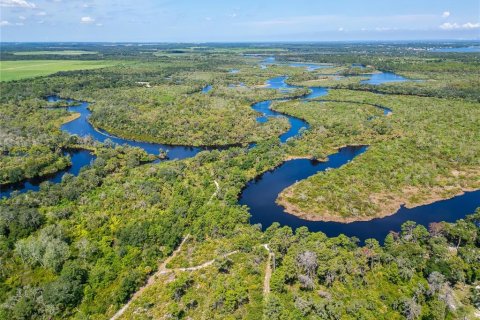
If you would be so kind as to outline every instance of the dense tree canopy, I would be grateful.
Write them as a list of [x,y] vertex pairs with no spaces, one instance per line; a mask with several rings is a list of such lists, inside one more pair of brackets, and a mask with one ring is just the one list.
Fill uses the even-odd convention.
[[[122,318],[219,319],[465,319],[472,318],[479,307],[480,255],[480,211],[454,223],[436,222],[426,227],[409,221],[383,239],[363,241],[342,235],[331,238],[322,233],[273,225],[264,231],[257,225],[250,225],[248,207],[238,205],[238,196],[247,182],[293,157],[313,157],[321,160],[343,145],[371,145],[367,152],[344,167],[316,175],[289,188],[280,198],[302,208],[343,218],[357,215],[372,217],[403,202],[418,204],[433,198],[446,198],[465,190],[479,188],[479,158],[478,57],[465,54],[451,55],[412,50],[410,46],[332,45],[227,45],[223,46],[155,45],[149,51],[136,46],[70,45],[72,50],[94,50],[89,59],[108,59],[116,62],[105,69],[60,72],[50,76],[0,83],[0,186],[61,171],[72,163],[66,152],[71,148],[90,149],[97,158],[77,175],[65,174],[59,183],[43,182],[38,192],[25,192],[0,200],[0,319],[108,319],[120,309],[142,285],[149,284],[127,308]],[[203,151],[190,159],[152,162],[156,158],[139,148],[71,136],[60,130],[61,124],[76,117],[61,107],[66,103],[47,103],[44,98],[53,94],[91,102],[91,123],[123,138],[187,145],[235,145],[224,149]],[[251,103],[274,98],[272,109],[307,120],[311,128],[282,145],[277,136],[289,128],[285,117],[277,117],[260,124]],[[307,88],[286,92],[262,88],[268,78],[287,75],[289,83],[307,86],[323,84],[332,88],[327,96],[308,102],[283,99],[305,95]],[[359,83],[368,73],[386,69],[423,81],[371,86]],[[334,64],[314,71],[288,65],[293,61]],[[2,59],[25,59],[8,46],[0,52]],[[263,68],[258,63],[274,54],[278,61]],[[44,50],[42,43],[33,48],[20,45],[14,50]],[[386,116],[380,106],[388,106],[394,114]],[[58,55],[39,55],[43,59],[59,59]],[[206,93],[200,92],[207,84],[214,88]]]

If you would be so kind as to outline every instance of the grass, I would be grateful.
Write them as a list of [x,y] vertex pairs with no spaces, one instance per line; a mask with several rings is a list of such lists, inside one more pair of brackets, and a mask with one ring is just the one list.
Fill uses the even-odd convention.
[[99,52],[94,51],[74,50],[60,50],[56,51],[27,51],[15,52],[12,54],[20,56],[31,55],[69,55],[67,56],[76,55],[92,54],[96,54]]
[[86,69],[93,69],[105,67],[112,65],[112,62],[102,61],[90,61],[68,60],[25,60],[23,61],[0,61],[0,81],[9,81],[48,75],[61,71],[68,71]]

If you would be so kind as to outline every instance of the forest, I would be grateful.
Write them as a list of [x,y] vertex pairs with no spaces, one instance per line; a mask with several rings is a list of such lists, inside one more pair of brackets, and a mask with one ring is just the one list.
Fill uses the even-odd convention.
[[[480,189],[480,127],[479,56],[474,54],[430,52],[424,48],[441,47],[440,43],[419,43],[376,45],[340,44],[205,44],[157,44],[146,48],[134,45],[69,44],[57,52],[42,44],[4,45],[0,51],[1,61],[65,60],[106,62],[104,68],[59,71],[49,75],[32,75],[24,79],[0,82],[0,189],[35,178],[45,180],[36,191],[14,192],[0,200],[0,319],[222,319],[475,319],[480,313],[480,209],[469,212],[456,222],[431,221],[427,226],[408,221],[382,239],[333,236],[276,223],[269,225],[250,224],[250,207],[239,205],[239,195],[249,183],[291,159],[305,158],[324,161],[341,146],[368,145],[367,151],[338,169],[322,171],[283,190],[277,200],[291,214],[341,222],[365,220],[394,214],[400,205],[415,206]],[[90,125],[120,139],[207,148],[185,159],[161,159],[139,147],[68,134],[62,127],[81,116],[64,107],[87,100]],[[57,184],[47,178],[73,166],[68,150],[89,150],[95,157],[76,174],[65,173]],[[386,70],[416,81],[371,85],[360,82]],[[262,115],[251,108],[254,103],[271,99],[271,109],[283,114],[258,121]],[[309,127],[299,129],[299,134],[282,143],[278,137],[292,127],[291,117],[305,120]],[[293,89],[270,89],[265,82],[284,75]],[[305,96],[316,86],[328,88],[328,93],[306,101]],[[295,62],[329,64],[313,70],[291,64]],[[75,101],[47,102],[46,97],[54,95]],[[275,63],[265,61],[274,55]]]
[[[322,219],[322,215],[341,221],[368,219],[395,213],[402,203],[411,206],[428,203],[435,199],[447,198],[460,193],[480,188],[479,165],[480,116],[478,104],[463,100],[450,100],[434,98],[393,95],[377,95],[366,92],[358,92],[346,90],[331,90],[324,102],[311,102],[307,104],[292,102],[275,105],[275,109],[307,119],[312,127],[303,137],[288,144],[289,153],[296,156],[311,156],[321,159],[332,152],[335,147],[346,145],[370,145],[368,152],[350,164],[339,169],[322,173],[300,182],[282,192],[279,201],[295,214]],[[375,105],[390,106],[392,115],[379,116],[380,111]],[[324,142],[316,148],[311,147],[318,140]],[[347,101],[342,103],[329,101]]]

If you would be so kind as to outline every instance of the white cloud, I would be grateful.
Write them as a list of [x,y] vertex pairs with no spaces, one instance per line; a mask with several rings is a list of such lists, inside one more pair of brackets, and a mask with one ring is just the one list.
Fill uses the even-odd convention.
[[47,13],[44,11],[41,11],[35,14],[38,16],[46,16]]
[[463,30],[480,29],[480,22],[478,23],[472,23],[470,22],[462,24],[446,22],[439,26],[441,28],[439,29],[448,30]]
[[448,30],[459,29],[460,27],[460,25],[456,23],[451,23],[447,22],[440,25],[440,28],[444,30]]
[[36,6],[34,3],[26,1],[27,0],[0,0],[0,6],[3,7],[11,7],[30,8],[36,8]]
[[9,26],[11,25],[11,23],[5,20],[1,20],[3,21],[0,21],[0,27]]
[[479,29],[480,27],[480,22],[478,23],[472,23],[468,22],[470,23],[466,23],[462,25],[462,28],[467,29]]
[[451,13],[448,11],[446,11],[442,13],[442,18],[446,18],[450,16]]
[[26,17],[24,16],[19,16],[18,18],[21,20],[26,20]]
[[81,23],[84,24],[90,24],[96,21],[95,20],[95,19],[91,17],[87,16],[83,17],[80,20]]
[[345,30],[343,29],[345,28],[342,27],[338,28],[339,33],[340,32],[343,32]]

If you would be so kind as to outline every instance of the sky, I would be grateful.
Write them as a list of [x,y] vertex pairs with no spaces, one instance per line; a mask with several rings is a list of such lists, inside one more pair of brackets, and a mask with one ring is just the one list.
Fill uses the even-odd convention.
[[454,39],[463,40],[480,39],[480,0],[336,0],[332,1],[308,0],[196,0],[134,0],[0,0],[0,40],[7,42],[49,42],[54,41],[87,42],[222,42],[330,41],[361,40],[431,40]]

